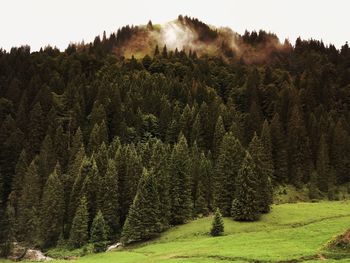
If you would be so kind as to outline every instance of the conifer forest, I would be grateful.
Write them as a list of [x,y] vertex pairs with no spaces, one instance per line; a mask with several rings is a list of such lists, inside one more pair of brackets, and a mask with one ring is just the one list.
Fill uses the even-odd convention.
[[272,211],[276,189],[286,186],[307,193],[309,200],[339,200],[340,189],[350,183],[350,48],[347,42],[339,48],[315,39],[306,40],[299,38],[293,43],[280,41],[275,34],[262,31],[239,34],[227,29],[214,28],[197,19],[180,15],[173,23],[184,32],[192,32],[188,42],[177,48],[159,40],[164,29],[150,21],[146,26],[126,26],[109,35],[97,36],[92,43],[72,43],[64,51],[50,46],[32,52],[29,46],[14,47],[10,50],[0,50],[0,253],[5,258],[10,252],[14,242],[45,251],[63,246],[73,250],[92,244],[94,252],[104,252],[108,245],[120,242],[124,247],[159,238],[163,232],[202,217],[213,216],[212,225],[208,225],[208,236],[219,236],[226,232],[223,219],[239,222],[257,222]]

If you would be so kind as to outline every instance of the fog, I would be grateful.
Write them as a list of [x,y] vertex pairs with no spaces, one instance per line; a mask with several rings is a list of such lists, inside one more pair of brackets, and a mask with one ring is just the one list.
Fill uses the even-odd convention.
[[[95,36],[101,34],[105,29],[107,33],[115,32],[119,27],[128,24],[133,25],[145,24],[151,19],[154,25],[159,23],[163,24],[173,20],[180,14],[196,17],[206,23],[220,27],[229,27],[236,32],[243,34],[245,29],[252,30],[262,29],[276,33],[280,39],[289,38],[293,44],[298,35],[305,39],[314,38],[323,40],[326,44],[332,43],[339,47],[350,39],[350,31],[347,12],[350,8],[350,2],[346,0],[310,0],[306,1],[298,0],[230,0],[203,1],[197,0],[177,0],[172,1],[156,0],[142,1],[130,0],[126,1],[106,0],[93,1],[89,0],[1,0],[0,31],[0,47],[8,50],[13,46],[28,44],[35,50],[47,45],[56,46],[61,49],[65,49],[70,42],[92,41]],[[174,38],[180,29],[169,24],[165,32],[166,41],[171,45],[179,45]]]

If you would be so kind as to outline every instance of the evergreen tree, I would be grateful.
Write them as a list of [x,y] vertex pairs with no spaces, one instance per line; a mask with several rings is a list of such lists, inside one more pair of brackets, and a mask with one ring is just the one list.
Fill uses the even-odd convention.
[[317,171],[313,171],[310,176],[310,181],[308,187],[308,194],[310,199],[312,200],[319,199],[320,197],[320,191],[318,187],[318,177]]
[[291,116],[288,125],[288,151],[289,159],[288,163],[289,167],[289,178],[290,182],[297,187],[301,187],[302,183],[307,179],[305,178],[308,174],[309,168],[310,167],[309,158],[310,156],[308,140],[306,133],[302,116],[298,105],[295,105],[292,110]]
[[88,173],[84,180],[81,190],[80,196],[82,195],[86,197],[87,201],[88,212],[89,216],[88,221],[88,226],[90,227],[92,223],[93,219],[93,215],[97,214],[98,209],[98,205],[99,187],[100,177],[99,172],[93,155],[91,158],[91,165],[92,163],[91,169]]
[[280,122],[280,118],[278,113],[276,113],[273,118],[271,124],[271,138],[272,150],[272,154],[274,165],[274,174],[273,178],[279,183],[288,183],[288,157],[286,148],[285,137],[282,126]]
[[253,138],[249,145],[249,152],[255,164],[255,171],[253,171],[257,174],[258,184],[258,190],[257,188],[258,196],[258,200],[257,200],[259,207],[259,211],[262,213],[267,213],[270,211],[270,207],[272,203],[272,199],[273,193],[271,182],[271,171],[267,161],[268,159],[263,145],[256,133],[255,133]]
[[54,246],[58,239],[60,234],[63,230],[64,204],[64,190],[56,169],[51,174],[48,179],[45,185],[43,193],[41,209],[41,224],[40,222],[41,230],[41,236],[43,244],[46,247]]
[[172,224],[181,224],[190,218],[192,210],[191,193],[190,175],[189,166],[189,153],[186,138],[180,133],[178,144],[174,145],[171,156],[170,161],[170,188],[171,212],[171,216],[170,216]]
[[17,217],[18,205],[18,201],[20,197],[21,191],[23,187],[23,180],[26,172],[28,168],[28,164],[27,155],[24,149],[23,149],[19,157],[16,165],[15,170],[14,176],[12,180],[13,203],[13,205],[15,212],[16,217]]
[[139,183],[136,195],[131,206],[126,220],[123,228],[122,235],[122,239],[123,243],[128,244],[132,242],[138,241],[145,240],[158,236],[161,230],[161,217],[159,207],[160,207],[160,203],[156,186],[156,182],[154,174],[152,170],[149,172],[144,168],[142,176]]
[[68,207],[67,220],[67,227],[66,227],[68,232],[70,231],[71,225],[81,198],[82,189],[84,182],[88,175],[92,170],[92,161],[84,155],[82,162],[80,164],[81,166],[76,168],[78,168],[77,172],[70,194]]
[[153,170],[157,184],[157,189],[160,202],[160,214],[162,215],[161,219],[162,229],[166,229],[169,227],[170,213],[170,206],[169,185],[170,181],[169,174],[169,154],[167,150],[161,141],[157,140],[152,150],[152,154],[150,162],[150,166]]
[[269,177],[273,180],[274,174],[274,166],[272,152],[272,143],[270,127],[266,119],[263,124],[261,135],[261,140],[263,147],[264,154],[263,157],[262,161],[264,164],[268,173]]
[[103,142],[100,146],[95,156],[97,167],[102,177],[105,176],[107,168],[108,160],[108,151],[105,143]]
[[243,159],[245,154],[242,146],[239,141],[235,138],[231,132],[225,133],[225,135],[221,144],[220,151],[216,166],[215,184],[214,199],[215,206],[219,208],[223,215],[224,216],[229,216],[231,211],[232,201],[234,197],[235,187],[235,181]]
[[90,239],[94,246],[94,251],[97,252],[102,252],[106,249],[107,237],[107,226],[103,216],[102,212],[99,210],[94,219],[92,224],[91,231],[91,237]]
[[212,184],[213,184],[213,177],[214,171],[212,162],[212,158],[210,152],[209,152],[207,157],[205,156],[203,152],[200,155],[200,161],[199,172],[201,175],[199,189],[201,193],[199,196],[203,195],[205,199],[205,203],[204,208],[210,210],[213,208],[213,194],[214,188]]
[[15,242],[14,233],[15,217],[14,213],[14,209],[9,199],[6,209],[5,204],[6,203],[2,202],[3,191],[4,193],[1,173],[0,176],[0,216],[0,257],[7,257],[11,251],[14,240]]
[[79,126],[75,133],[72,139],[72,141],[69,150],[69,154],[68,163],[69,165],[73,163],[76,155],[79,150],[80,150],[81,146],[83,143],[83,135],[81,130]]
[[259,214],[258,191],[258,176],[256,173],[256,169],[255,164],[252,158],[248,152],[247,152],[240,169],[236,181],[236,187],[234,199],[232,203],[231,215],[235,221],[255,221],[259,218]]
[[57,158],[57,160],[64,169],[66,169],[68,161],[69,155],[66,154],[67,152],[69,142],[67,141],[67,137],[63,129],[62,125],[59,125],[59,126],[56,131],[54,140],[55,150]]
[[213,149],[213,155],[214,159],[217,159],[218,156],[220,151],[220,147],[224,136],[225,134],[225,129],[222,117],[220,116],[219,116],[216,123],[215,128],[214,136]]
[[74,248],[78,248],[83,246],[84,245],[85,245],[88,240],[88,217],[89,219],[87,204],[87,200],[85,196],[84,196],[80,199],[80,203],[77,209],[75,214],[70,232],[69,240],[69,244]]
[[192,115],[192,111],[188,104],[187,104],[184,109],[181,116],[180,121],[181,132],[183,133],[187,141],[191,141],[192,137],[191,131],[192,129],[192,125],[193,119],[192,121],[193,116]]
[[321,191],[326,192],[328,191],[328,185],[330,169],[329,165],[329,161],[328,148],[325,137],[323,134],[320,139],[316,165],[316,168],[318,176],[317,178],[318,180],[318,187]]
[[333,137],[331,147],[331,162],[334,169],[336,173],[338,183],[342,183],[347,181],[348,177],[348,170],[350,162],[349,160],[350,153],[349,149],[350,141],[348,132],[345,129],[343,124],[341,120],[338,120],[334,129],[333,133]]
[[56,162],[56,157],[55,155],[53,143],[50,136],[48,135],[47,135],[44,140],[42,144],[38,158],[38,171],[40,179],[40,183],[43,188],[49,176],[53,170],[55,166]]
[[120,194],[119,197],[120,209],[120,213],[121,223],[123,224],[125,220],[128,213],[129,208],[132,203],[137,190],[137,184],[141,176],[142,172],[142,161],[137,152],[136,151],[134,144],[130,144],[130,145],[123,147],[117,151],[116,157],[116,163],[119,180],[119,190]]
[[34,157],[35,155],[39,153],[40,149],[41,143],[44,138],[46,130],[46,122],[44,116],[45,116],[43,111],[42,110],[40,103],[37,103],[30,112],[28,129],[29,135],[28,133],[27,147],[28,151],[27,152],[30,158]]
[[18,204],[18,234],[19,240],[28,242],[34,244],[38,242],[38,236],[40,228],[39,221],[40,195],[40,183],[37,168],[36,159],[34,159],[29,166],[23,180],[23,187],[20,198]]
[[221,213],[219,208],[217,208],[215,212],[212,224],[212,227],[210,233],[213,236],[219,236],[223,234],[224,230],[224,224]]
[[100,207],[101,211],[104,216],[104,219],[107,225],[108,237],[111,239],[115,238],[116,234],[120,232],[119,217],[119,209],[120,211],[119,202],[118,174],[116,167],[115,161],[113,159],[109,159],[108,162],[106,175],[102,179],[101,189],[99,189],[100,193]]
[[194,207],[194,211],[195,215],[208,215],[208,209],[207,202],[205,194],[203,185],[201,181],[200,180],[197,184],[196,195],[195,194]]

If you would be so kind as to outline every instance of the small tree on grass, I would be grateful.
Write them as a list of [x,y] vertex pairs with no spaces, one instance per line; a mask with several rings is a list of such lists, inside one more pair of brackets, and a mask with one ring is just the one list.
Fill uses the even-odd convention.
[[107,233],[107,226],[103,217],[102,211],[98,211],[98,212],[93,221],[91,231],[91,241],[94,245],[94,251],[96,252],[100,252],[104,251],[106,247]]
[[211,236],[221,236],[224,231],[224,223],[220,211],[218,207],[215,212],[214,218],[212,223],[212,227],[210,232]]

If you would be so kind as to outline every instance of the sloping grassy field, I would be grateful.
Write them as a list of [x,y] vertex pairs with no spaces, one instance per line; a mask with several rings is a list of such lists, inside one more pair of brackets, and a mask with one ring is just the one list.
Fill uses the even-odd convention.
[[[350,228],[350,201],[339,201],[337,202],[302,203],[275,205],[271,213],[263,216],[260,221],[252,223],[241,223],[235,222],[229,218],[225,218],[225,235],[220,237],[209,237],[208,232],[211,225],[212,217],[203,218],[171,229],[155,240],[130,247],[114,252],[110,252],[86,256],[76,260],[77,263],[103,262],[129,263],[142,262],[223,262],[324,262],[319,259],[324,258],[329,258],[326,262],[333,262],[330,258],[335,256],[326,251],[323,246],[333,237]],[[349,259],[343,258],[335,262],[350,262],[350,254]],[[65,262],[56,260],[52,262]]]

